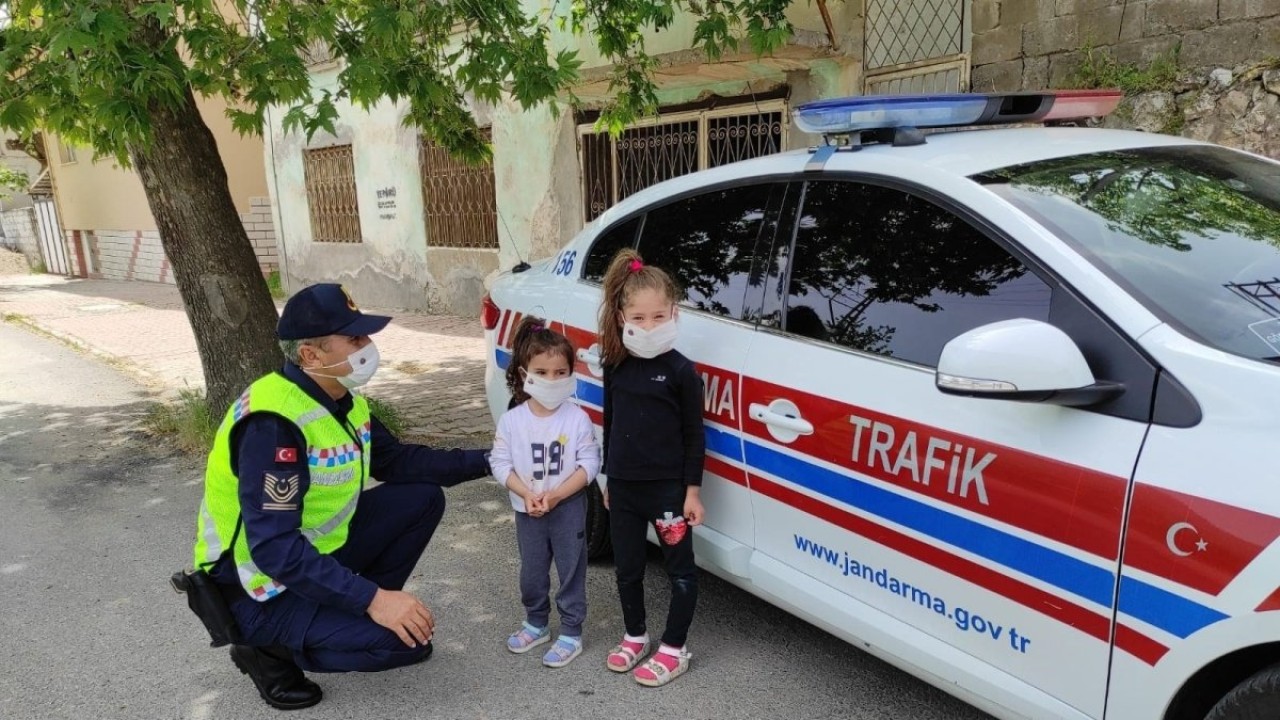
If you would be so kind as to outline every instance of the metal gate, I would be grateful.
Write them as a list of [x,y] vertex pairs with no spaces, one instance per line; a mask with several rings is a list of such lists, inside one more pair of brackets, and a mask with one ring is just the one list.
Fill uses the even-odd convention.
[[890,94],[960,92],[968,90],[971,20],[967,12],[968,0],[866,0],[864,57],[866,70],[864,91],[868,94]]
[[68,276],[73,274],[72,268],[64,235],[58,218],[53,196],[33,196],[41,253],[48,273]]

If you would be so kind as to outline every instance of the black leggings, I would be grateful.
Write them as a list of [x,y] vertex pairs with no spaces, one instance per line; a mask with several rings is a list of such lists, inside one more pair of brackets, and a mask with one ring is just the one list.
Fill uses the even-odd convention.
[[686,488],[681,480],[631,482],[613,479],[608,485],[610,511],[609,515],[618,589],[627,635],[640,636],[647,632],[643,582],[647,557],[647,530],[652,524],[658,534],[667,572],[671,581],[672,595],[662,642],[674,647],[684,647],[697,602],[697,569],[694,557],[691,527],[684,521],[683,512]]

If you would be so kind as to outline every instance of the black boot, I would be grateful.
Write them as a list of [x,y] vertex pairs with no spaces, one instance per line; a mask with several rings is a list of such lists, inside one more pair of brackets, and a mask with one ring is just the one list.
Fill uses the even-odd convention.
[[283,710],[301,709],[313,706],[321,701],[323,694],[319,686],[306,678],[302,671],[282,652],[242,645],[232,645],[230,652],[231,658],[237,667],[253,681],[264,701],[273,707]]

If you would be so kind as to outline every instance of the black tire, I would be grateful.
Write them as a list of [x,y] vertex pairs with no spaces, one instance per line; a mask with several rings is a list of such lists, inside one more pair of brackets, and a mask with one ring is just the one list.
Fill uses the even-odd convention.
[[608,510],[604,506],[603,497],[598,485],[593,482],[587,487],[586,530],[586,544],[588,559],[594,560],[609,554],[611,550],[611,538],[609,528]]
[[1212,708],[1204,720],[1274,720],[1280,717],[1280,664],[1260,671],[1236,686]]

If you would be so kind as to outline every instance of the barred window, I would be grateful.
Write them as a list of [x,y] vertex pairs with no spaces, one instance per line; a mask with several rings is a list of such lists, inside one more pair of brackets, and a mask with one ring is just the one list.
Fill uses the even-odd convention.
[[[498,242],[495,181],[492,163],[473,165],[455,158],[443,147],[427,138],[419,136],[419,161],[428,247],[484,249],[498,249]],[[491,140],[491,130],[484,131],[486,140]]]
[[785,144],[785,102],[778,100],[724,108],[671,114],[627,128],[615,139],[606,132],[596,132],[593,124],[579,125],[580,147],[586,221],[593,220],[615,203],[656,183],[708,168],[780,152]]
[[362,239],[352,146],[348,145],[304,150],[304,170],[313,241],[331,243],[360,243]]

